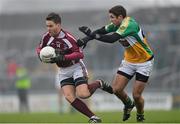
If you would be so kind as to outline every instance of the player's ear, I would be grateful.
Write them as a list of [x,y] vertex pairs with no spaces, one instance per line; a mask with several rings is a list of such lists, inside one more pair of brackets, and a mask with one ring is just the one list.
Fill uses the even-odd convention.
[[57,23],[57,25],[60,29],[61,28],[61,24],[59,23]]

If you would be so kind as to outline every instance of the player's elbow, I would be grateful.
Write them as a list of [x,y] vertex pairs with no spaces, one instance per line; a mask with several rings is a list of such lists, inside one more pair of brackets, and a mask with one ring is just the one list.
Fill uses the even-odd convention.
[[79,58],[77,59],[83,59],[84,58],[84,54],[80,52],[76,53],[75,59]]
[[82,53],[79,54],[79,59],[83,59],[84,58],[84,54]]
[[36,48],[36,52],[39,56],[41,49],[40,47],[39,47]]

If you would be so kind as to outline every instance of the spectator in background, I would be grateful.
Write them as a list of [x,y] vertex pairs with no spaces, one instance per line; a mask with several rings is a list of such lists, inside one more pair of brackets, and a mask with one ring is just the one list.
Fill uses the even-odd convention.
[[19,100],[19,111],[22,112],[29,112],[28,96],[28,90],[30,89],[31,85],[31,81],[29,77],[28,78],[28,74],[26,68],[22,67],[18,67],[16,71],[17,80],[16,81],[16,85],[15,83],[16,87]]
[[170,41],[172,45],[178,45],[179,44],[178,33],[176,26],[177,23],[178,25],[179,21],[177,16],[179,15],[176,15],[176,14],[173,10],[170,14],[169,20],[170,22],[170,28],[169,26],[170,32],[169,31],[170,36],[171,40],[170,38],[171,41]]
[[12,59],[13,60],[9,59],[11,60],[7,61],[7,75],[9,80],[10,78],[10,80],[14,78],[16,75],[17,65],[16,61]]

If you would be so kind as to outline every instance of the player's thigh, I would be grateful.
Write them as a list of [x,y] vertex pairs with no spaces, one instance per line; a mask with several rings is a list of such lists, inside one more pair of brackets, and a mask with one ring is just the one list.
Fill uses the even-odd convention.
[[62,88],[62,92],[67,100],[71,103],[75,100],[76,96],[75,91],[75,86],[73,85],[64,85]]
[[147,84],[146,82],[136,80],[133,86],[133,96],[134,98],[138,98],[141,97],[142,94]]
[[76,93],[78,97],[82,98],[86,98],[90,96],[91,94],[89,91],[87,83],[86,83],[76,86]]
[[149,77],[152,72],[154,60],[150,60],[152,61],[148,61],[143,63],[136,64],[136,70],[137,68],[136,75],[136,80],[133,87],[133,96],[135,97],[139,97],[142,93],[143,92],[145,87],[147,84]]
[[129,79],[126,77],[122,75],[118,74],[117,73],[113,81],[112,87],[114,92],[118,92],[123,91],[123,90],[126,86],[128,83]]
[[136,74],[136,80],[133,87],[133,97],[135,98],[139,98],[144,90],[145,86],[146,86],[150,75],[152,71],[153,65],[153,61],[155,60],[150,60],[152,61],[147,61],[147,62],[136,64],[136,71],[137,69]]
[[122,91],[126,86],[129,80],[131,80],[131,79],[135,73],[135,69],[134,65],[127,62],[123,60],[121,63],[120,67],[118,69],[117,73],[113,82],[113,85],[112,86],[114,91],[118,91],[116,90]]

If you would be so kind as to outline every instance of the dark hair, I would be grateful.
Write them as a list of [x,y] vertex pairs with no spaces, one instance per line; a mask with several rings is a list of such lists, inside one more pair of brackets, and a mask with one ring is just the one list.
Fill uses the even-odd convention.
[[57,23],[61,24],[61,17],[56,13],[53,12],[49,14],[48,15],[46,18],[46,20],[52,21],[57,24],[59,24]]
[[109,8],[109,13],[111,13],[115,15],[117,17],[120,15],[122,15],[124,19],[126,16],[126,10],[123,6],[119,5],[118,5],[116,6],[115,6],[110,9]]

